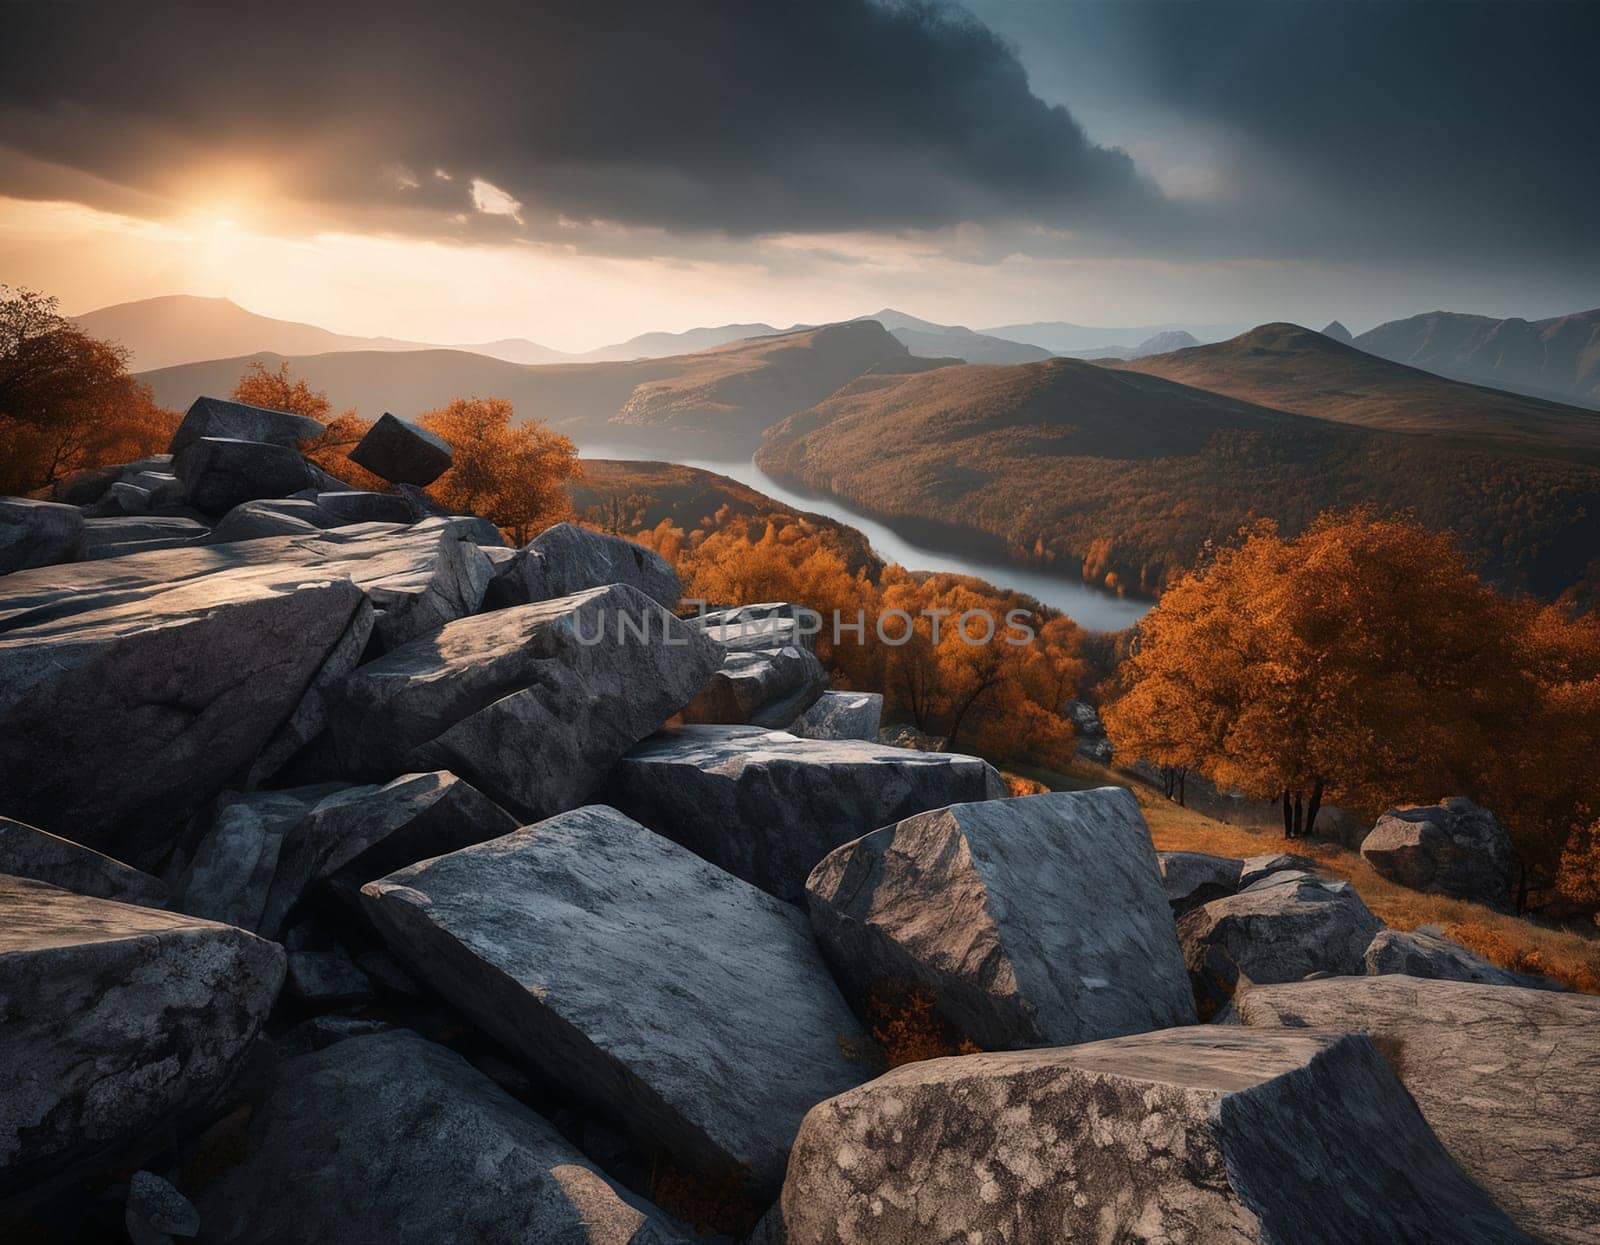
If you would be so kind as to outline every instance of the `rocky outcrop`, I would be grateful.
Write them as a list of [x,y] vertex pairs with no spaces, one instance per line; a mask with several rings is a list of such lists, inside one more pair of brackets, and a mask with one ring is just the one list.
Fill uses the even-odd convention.
[[543,1120],[454,1053],[406,1030],[349,1037],[288,1061],[279,1069],[261,1111],[250,1122],[246,1156],[203,1195],[200,1206],[206,1241],[236,1245],[288,1241],[338,1241],[350,1245],[433,1245],[451,1240],[490,1245],[662,1245],[682,1239],[652,1207],[618,1187]]
[[1595,1245],[1600,1239],[1600,1086],[1600,998],[1498,986],[1384,976],[1251,988],[1236,999],[1237,1016],[1245,1025],[1337,1028],[1368,1033],[1409,1090],[1435,1133],[1460,1165],[1527,1231],[1558,1245]]
[[620,756],[692,698],[721,660],[720,648],[629,586],[615,585],[581,594],[464,619],[356,669],[329,693],[328,731],[339,762],[349,775],[374,780],[422,770],[448,769],[460,774],[499,803],[529,818],[545,816],[580,805]]
[[[52,600],[49,606],[0,621],[0,784],[12,815],[140,866],[154,864],[169,849],[177,822],[243,771],[293,709],[301,692],[344,632],[362,597],[349,579],[294,566],[244,567],[185,582],[119,588],[113,579],[104,592]],[[0,593],[31,576],[115,567],[115,560],[28,572],[0,583]],[[188,551],[136,555],[158,560]]]
[[492,608],[503,608],[562,597],[616,583],[629,585],[669,609],[676,609],[682,592],[679,578],[669,563],[656,552],[636,543],[566,522],[547,528],[499,568],[485,602]]
[[591,805],[501,838],[413,866],[363,888],[369,913],[397,957],[509,1049],[682,1164],[709,1175],[735,1174],[769,1196],[782,1176],[790,1142],[806,1109],[864,1079],[868,1070],[844,1057],[855,1024],[820,960],[802,915],[610,809]]
[[115,518],[89,518],[84,520],[83,537],[79,555],[84,560],[115,557],[196,543],[207,535],[210,529],[198,520],[181,515],[165,516],[144,515]]
[[617,765],[603,790],[606,801],[710,861],[779,898],[799,903],[808,873],[832,850],[874,829],[930,809],[1004,796],[1006,787],[994,769],[978,758],[955,754],[914,752],[861,741],[814,741],[749,726],[685,726],[663,730],[632,749]]
[[1156,853],[1163,885],[1173,916],[1178,917],[1203,904],[1236,893],[1245,862],[1237,858],[1227,858],[1197,852],[1170,851]]
[[206,436],[192,441],[174,453],[174,471],[183,485],[186,502],[206,515],[223,515],[240,504],[257,499],[282,498],[316,484],[305,458],[293,448],[277,444]]
[[158,908],[166,905],[168,888],[158,879],[84,846],[5,817],[0,817],[0,874],[37,880],[86,896]]
[[787,732],[801,738],[825,740],[855,739],[878,741],[883,702],[883,694],[825,690],[813,704],[785,728]]
[[5,1018],[0,1027],[0,1067],[6,1069],[6,1091],[0,1095],[0,1198],[29,1185],[43,1168],[53,1170],[112,1151],[180,1114],[201,1109],[226,1085],[276,997],[285,969],[282,949],[239,930],[171,913],[80,896],[31,880],[0,876],[0,991]]
[[374,522],[408,524],[414,521],[410,508],[402,498],[394,494],[354,490],[317,492],[314,499],[324,528]]
[[814,931],[836,975],[859,1001],[883,993],[925,992],[945,1023],[986,1050],[1072,1044],[1195,1022],[1194,1006],[1146,825],[1131,793],[1122,787],[956,805],[914,816],[836,849],[814,869],[805,888]]
[[935,1060],[908,1065],[813,1109],[799,1132],[772,1230],[790,1245],[947,1241],[1141,1241],[1318,1245],[1348,1242],[1531,1243],[1451,1161],[1373,1045],[1363,1037],[1323,1033],[1240,1031],[1210,1027],[1169,1030],[1066,1048]]
[[1542,978],[1501,968],[1434,929],[1422,929],[1406,932],[1384,929],[1374,937],[1364,956],[1366,971],[1373,975],[1400,974],[1416,978],[1472,982],[1481,984],[1550,989],[1558,988],[1554,983]]
[[1382,816],[1361,844],[1361,855],[1385,878],[1412,889],[1474,901],[1504,910],[1509,907],[1513,851],[1508,833],[1491,812],[1461,797],[1453,797],[1433,806],[1414,806],[1390,810]]
[[82,541],[84,521],[82,512],[75,506],[17,497],[0,497],[0,576],[14,571],[66,561],[76,557]]
[[727,653],[722,667],[703,690],[683,711],[684,722],[704,724],[749,724],[784,730],[818,700],[827,685],[827,674],[811,647],[811,630],[820,621],[814,613],[788,603],[768,603],[698,615],[691,621],[724,647]]
[[1234,895],[1205,903],[1178,920],[1177,933],[1197,996],[1223,1004],[1242,980],[1262,984],[1298,981],[1311,973],[1362,974],[1366,949],[1382,926],[1352,888],[1293,871],[1276,878],[1267,878]]
[[1243,889],[1275,873],[1291,871],[1314,872],[1318,867],[1317,862],[1309,857],[1293,853],[1271,853],[1245,858],[1242,862],[1238,877],[1238,888]]
[[516,828],[516,819],[452,773],[411,774],[382,786],[338,784],[244,794],[228,793],[219,799],[211,829],[200,842],[186,871],[175,906],[199,916],[225,921],[275,939],[298,903],[315,883],[342,874],[350,894],[363,883],[408,864],[505,834]]
[[202,395],[192,403],[169,445],[169,454],[175,456],[201,438],[222,438],[263,443],[292,448],[321,435],[326,430],[321,423],[310,417]]
[[350,460],[378,476],[393,483],[424,487],[432,483],[452,466],[454,452],[448,442],[417,425],[385,412],[368,430],[356,447],[348,453]]
[[1113,748],[1097,710],[1086,701],[1074,699],[1064,703],[1060,713],[1071,722],[1076,740],[1075,749],[1077,754],[1098,764],[1109,765],[1113,759]]
[[191,1202],[167,1180],[149,1171],[138,1171],[130,1179],[124,1215],[125,1226],[134,1245],[166,1245],[173,1236],[194,1237],[200,1229],[199,1213]]

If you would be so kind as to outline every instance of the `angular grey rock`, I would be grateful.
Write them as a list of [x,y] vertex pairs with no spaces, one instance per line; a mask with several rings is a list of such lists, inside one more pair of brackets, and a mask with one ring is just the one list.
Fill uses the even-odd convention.
[[684,722],[706,724],[749,724],[784,730],[815,703],[827,686],[827,674],[812,650],[811,638],[821,619],[815,612],[789,603],[767,603],[699,615],[691,621],[728,650],[722,668],[683,713]]
[[445,1241],[487,1245],[664,1245],[683,1240],[654,1208],[612,1182],[549,1125],[453,1052],[404,1029],[341,1040],[281,1065],[262,1109],[250,1120],[247,1156],[200,1196],[207,1241],[254,1245],[284,1242],[340,1242],[344,1245],[439,1245]]
[[1364,957],[1367,973],[1371,975],[1399,974],[1421,979],[1449,980],[1540,989],[1561,989],[1558,984],[1547,979],[1502,968],[1447,937],[1436,928],[1426,927],[1407,932],[1384,929],[1375,936]]
[[137,545],[149,549],[175,547],[197,541],[208,534],[210,527],[196,520],[179,516],[128,516],[119,518],[89,518],[84,521],[83,538],[79,556],[88,559],[119,555],[144,550],[131,548]]
[[157,908],[166,905],[167,889],[159,879],[84,846],[8,818],[0,817],[0,873],[44,882],[86,896]]
[[374,780],[427,769],[451,769],[509,809],[534,819],[579,805],[626,750],[665,721],[696,693],[720,661],[720,648],[628,585],[614,585],[573,596],[462,619],[352,671],[329,695],[329,738],[341,765],[352,775]]
[[286,990],[294,996],[320,1006],[334,1006],[356,1002],[372,997],[373,991],[372,982],[345,949],[336,942],[329,941],[321,945],[296,947],[286,947],[287,959]]
[[[1,599],[0,638],[0,781],[9,814],[140,866],[152,866],[166,854],[184,817],[243,771],[286,718],[359,607],[361,592],[350,580],[316,569],[268,564],[168,584],[118,583],[121,563],[188,557],[193,551],[177,550],[26,572],[0,582],[0,592],[20,595]],[[102,582],[104,591],[44,591],[44,604],[29,608],[40,575],[58,583]]]
[[187,502],[207,515],[222,515],[243,502],[259,499],[282,498],[309,486],[313,480],[306,461],[296,449],[270,443],[204,436],[187,444],[174,455],[174,470],[184,486]]
[[841,1053],[857,1028],[817,952],[803,916],[608,808],[589,805],[492,841],[415,865],[363,888],[369,914],[395,955],[502,1044],[690,1169],[713,1175],[736,1173],[769,1196],[781,1179],[790,1143],[806,1110],[871,1074]]
[[1533,1243],[1456,1167],[1370,1041],[1355,1035],[1191,1027],[1106,1040],[1076,1047],[941,1059],[910,1064],[811,1110],[796,1141],[775,1219],[788,1245],[990,1241],[1301,1245]]
[[545,530],[523,547],[497,575],[486,596],[486,607],[499,609],[561,597],[614,583],[628,584],[670,610],[677,607],[682,589],[676,572],[659,554],[634,542],[581,527],[572,523],[560,523]]
[[957,754],[916,752],[860,741],[812,741],[751,726],[702,726],[671,727],[645,740],[623,757],[603,789],[607,802],[721,867],[783,900],[801,902],[807,875],[830,851],[875,829],[931,809],[1005,796],[1005,785],[996,771],[981,759]]
[[79,507],[90,506],[101,498],[113,483],[122,477],[123,468],[120,464],[80,470],[58,481],[52,488],[52,500]]
[[181,451],[202,438],[222,438],[264,443],[293,448],[324,433],[325,426],[310,417],[202,395],[191,405],[169,445],[169,453],[175,458]]
[[0,1197],[29,1185],[42,1173],[98,1157],[135,1140],[170,1118],[205,1107],[231,1077],[274,1001],[284,973],[282,949],[237,929],[153,909],[84,897],[36,881],[0,876],[0,998],[5,999],[5,1023],[0,1024],[0,1066],[6,1069],[6,1091],[0,1095]]
[[1178,917],[1203,904],[1235,893],[1244,864],[1242,859],[1221,857],[1198,852],[1166,851],[1157,854],[1163,885],[1174,917]]
[[1508,833],[1491,812],[1465,798],[1453,797],[1431,806],[1415,806],[1393,809],[1384,814],[1361,844],[1361,854],[1381,876],[1409,888],[1482,903],[1503,910],[1509,909],[1513,851]]
[[824,691],[818,699],[786,728],[789,733],[801,738],[828,740],[841,739],[858,739],[876,742],[879,734],[883,700],[882,694],[839,691]]
[[245,794],[228,793],[219,799],[212,830],[202,839],[184,876],[175,905],[182,910],[276,938],[302,897],[318,882],[344,872],[350,895],[364,883],[413,862],[508,833],[517,827],[516,819],[452,773],[411,774],[382,786],[327,785]]
[[326,699],[330,690],[357,666],[365,655],[374,631],[377,615],[369,599],[363,599],[343,634],[326,656],[289,717],[254,757],[241,785],[246,790],[254,790],[272,778],[317,739],[326,726]]
[[313,520],[321,517],[315,502],[286,500],[260,500],[244,502],[234,507],[219,519],[207,537],[207,543],[219,544],[281,536],[315,536],[325,526]]
[[448,442],[419,426],[386,413],[375,422],[348,456],[350,460],[386,480],[420,487],[430,484],[451,467],[454,453]]
[[319,492],[315,499],[318,508],[333,521],[325,525],[329,526],[374,522],[408,524],[412,522],[410,508],[402,498],[395,494],[352,490]]
[[1068,700],[1061,708],[1061,712],[1072,724],[1076,739],[1075,753],[1099,764],[1109,765],[1113,758],[1113,749],[1098,711],[1086,701]]
[[168,1181],[152,1172],[140,1170],[131,1177],[125,1208],[130,1234],[138,1229],[171,1236],[194,1237],[200,1230],[200,1220],[198,1212],[192,1203]]
[[1309,973],[1362,974],[1366,949],[1384,924],[1371,914],[1353,888],[1335,888],[1307,875],[1205,903],[1179,919],[1176,932],[1198,995],[1207,995],[1219,1005],[1234,992],[1241,979],[1260,984],[1299,981]]
[[1243,889],[1275,872],[1290,871],[1314,872],[1318,867],[1317,862],[1309,857],[1292,853],[1271,853],[1243,859],[1238,879],[1238,888]]
[[478,610],[492,567],[472,537],[471,524],[443,517],[404,527],[381,524],[355,525],[312,534],[152,551],[103,562],[31,570],[0,584],[0,631],[128,601],[141,589],[153,595],[191,581],[246,567],[269,568],[277,564],[287,580],[305,579],[305,567],[319,576],[350,578],[378,610],[376,622],[380,645],[391,648]]
[[95,513],[107,515],[119,514],[131,516],[147,514],[151,508],[151,494],[148,489],[125,481],[118,481],[112,485],[105,497],[95,508]]
[[1246,1026],[1312,1026],[1365,1031],[1384,1053],[1444,1146],[1525,1230],[1558,1245],[1600,1245],[1600,1056],[1600,997],[1510,987],[1380,976],[1251,988],[1235,999],[1239,1018]]
[[71,560],[78,556],[84,525],[83,513],[75,506],[16,497],[0,497],[0,576],[31,567],[38,567]]
[[1147,827],[1129,790],[1110,788],[960,804],[914,816],[836,849],[813,870],[805,887],[812,925],[830,964],[851,995],[864,1002],[882,990],[927,993],[939,1015],[959,1033],[988,1050],[1077,1043],[1196,1022],[1194,1004]]

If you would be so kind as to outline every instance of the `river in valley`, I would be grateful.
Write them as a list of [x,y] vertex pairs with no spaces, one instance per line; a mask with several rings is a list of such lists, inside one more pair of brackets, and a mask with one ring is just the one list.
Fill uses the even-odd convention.
[[[860,514],[833,497],[799,492],[769,477],[751,461],[721,462],[677,457],[681,465],[724,475],[796,509],[822,514],[862,531],[878,556],[912,570],[956,573],[978,577],[992,584],[1024,593],[1066,614],[1088,630],[1118,630],[1132,625],[1150,609],[1151,602],[1119,596],[1067,577],[1023,565],[996,556],[952,551],[915,540],[876,519]],[[579,444],[582,457],[657,462],[663,454],[613,445]]]

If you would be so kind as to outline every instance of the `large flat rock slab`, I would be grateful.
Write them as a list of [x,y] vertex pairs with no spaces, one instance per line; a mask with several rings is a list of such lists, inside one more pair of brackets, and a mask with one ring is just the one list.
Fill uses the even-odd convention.
[[159,879],[77,843],[5,817],[0,817],[0,874],[42,881],[85,896],[153,907],[164,907],[168,898],[167,888]]
[[[0,782],[9,815],[141,867],[153,867],[172,845],[176,825],[247,767],[295,705],[361,604],[362,593],[349,579],[317,569],[272,564],[58,601],[61,608],[0,622]],[[115,562],[81,563],[83,569],[105,568]]]
[[137,552],[115,558],[26,571],[0,582],[0,634],[128,603],[207,577],[247,568],[282,567],[286,578],[309,572],[330,578],[349,577],[372,602],[381,646],[393,648],[480,608],[493,569],[466,523],[450,518],[434,518],[409,526],[369,523],[328,530],[211,545],[191,545]]
[[1173,1245],[1435,1243],[1531,1243],[1449,1158],[1371,1042],[1359,1036],[1192,1027],[1057,1049],[950,1058],[912,1064],[812,1109],[798,1136],[775,1218],[789,1245],[998,1241],[1045,1245],[1061,1242],[1161,1242]]
[[277,1072],[265,1103],[249,1124],[246,1156],[199,1198],[205,1241],[250,1245],[284,1242],[342,1242],[346,1245],[437,1245],[441,1242],[475,1242],[484,1245],[664,1245],[682,1239],[651,1206],[615,1185],[551,1126],[454,1053],[404,1029],[346,1039],[287,1061]]
[[857,999],[924,991],[947,1023],[986,1050],[1067,1044],[1195,1023],[1194,1003],[1147,827],[1130,791],[1114,787],[958,805],[913,816],[834,850],[812,872],[805,888],[813,927],[831,965]]
[[0,1094],[0,1197],[31,1184],[43,1174],[111,1152],[168,1120],[202,1108],[226,1085],[270,1009],[282,982],[285,960],[281,948],[236,929],[176,914],[85,897],[31,880],[0,876],[0,1069],[4,1069],[4,1092]]
[[1436,1134],[1455,1158],[1528,1232],[1560,1245],[1600,1244],[1600,1011],[1600,998],[1512,987],[1385,976],[1359,979],[1334,979],[1249,989],[1235,999],[1237,1016],[1246,1026],[1321,1026],[1367,1032],[1397,1072]]
[[996,770],[980,759],[956,754],[915,752],[862,741],[815,741],[757,727],[692,725],[662,730],[624,756],[605,786],[606,801],[714,863],[782,899],[800,902],[808,873],[832,850],[873,830],[929,809],[1002,797],[1006,789]]
[[804,916],[607,807],[589,805],[486,843],[415,865],[363,888],[369,914],[397,957],[490,1035],[680,1166],[715,1176],[735,1175],[764,1197],[776,1191],[799,1120],[814,1104],[863,1080],[870,1071],[844,1054],[858,1027],[819,957]]
[[340,763],[352,776],[379,780],[407,772],[446,769],[461,775],[501,804],[526,817],[541,817],[579,805],[621,755],[680,709],[720,664],[721,649],[632,587],[616,584],[589,592],[463,619],[359,667],[328,693],[328,732]]

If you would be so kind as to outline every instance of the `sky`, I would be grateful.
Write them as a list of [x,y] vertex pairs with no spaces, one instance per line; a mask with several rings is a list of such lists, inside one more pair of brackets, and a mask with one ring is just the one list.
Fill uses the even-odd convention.
[[937,321],[978,326],[1057,319],[1093,325],[1342,320],[1354,329],[1436,308],[1535,318],[1600,305],[1600,113],[1593,84],[1600,7],[1547,0],[1336,0],[966,0],[965,5],[848,0],[457,0],[453,3],[48,3],[0,2],[0,281],[55,293],[68,313],[168,292],[228,297],[254,311],[349,332],[448,342],[517,336],[578,351],[647,331],[732,322],[825,322],[892,306]]

